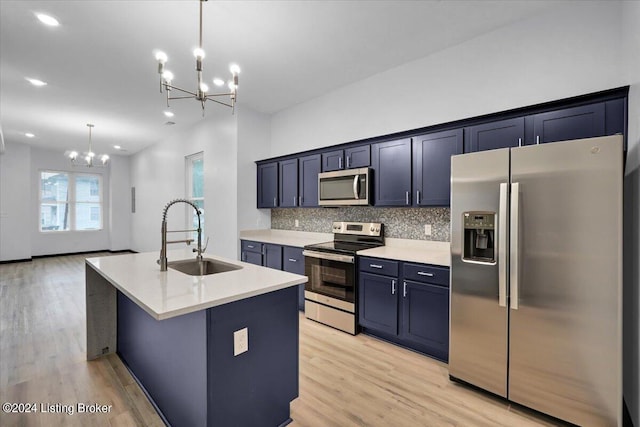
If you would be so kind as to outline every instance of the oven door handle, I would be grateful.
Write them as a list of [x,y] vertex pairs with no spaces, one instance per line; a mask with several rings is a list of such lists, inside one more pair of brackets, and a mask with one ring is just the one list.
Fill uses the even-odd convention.
[[354,264],[354,256],[351,256],[331,253],[311,251],[309,250],[304,250],[303,255],[307,257],[322,259],[347,263]]

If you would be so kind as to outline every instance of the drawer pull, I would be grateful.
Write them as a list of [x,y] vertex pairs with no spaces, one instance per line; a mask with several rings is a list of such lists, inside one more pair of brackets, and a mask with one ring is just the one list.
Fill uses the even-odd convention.
[[382,265],[374,264],[372,264],[368,265],[372,268],[382,269],[383,267]]
[[247,247],[252,249],[255,247],[252,245],[247,245]]
[[293,262],[297,262],[297,259],[289,258],[288,261]]
[[435,275],[432,273],[420,271],[416,273],[419,274],[417,275],[432,277]]

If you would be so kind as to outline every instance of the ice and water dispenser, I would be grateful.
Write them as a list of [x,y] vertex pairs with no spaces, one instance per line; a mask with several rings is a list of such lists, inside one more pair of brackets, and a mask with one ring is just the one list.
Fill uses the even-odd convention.
[[464,230],[464,239],[463,260],[475,262],[496,263],[495,240],[495,224],[496,214],[485,212],[466,212],[463,214]]

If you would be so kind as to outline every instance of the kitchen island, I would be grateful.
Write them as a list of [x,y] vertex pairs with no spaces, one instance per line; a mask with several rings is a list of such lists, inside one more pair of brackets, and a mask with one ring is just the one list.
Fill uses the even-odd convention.
[[289,403],[298,396],[298,324],[297,285],[307,281],[307,277],[208,255],[204,258],[232,265],[241,269],[200,276],[193,276],[171,269],[171,260],[193,259],[194,255],[187,249],[169,252],[170,268],[162,272],[156,262],[157,252],[89,258],[86,263],[87,360],[116,352],[145,391],[168,425],[210,426],[215,425],[260,426],[276,426],[289,424]]

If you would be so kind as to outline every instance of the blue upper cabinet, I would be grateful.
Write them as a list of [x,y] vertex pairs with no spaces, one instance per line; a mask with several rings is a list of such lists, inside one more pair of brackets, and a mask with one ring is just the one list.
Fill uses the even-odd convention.
[[605,135],[605,102],[598,103],[552,111],[533,115],[533,144],[603,136]]
[[375,196],[374,205],[379,206],[407,206],[411,205],[411,139],[405,139],[372,144],[371,151],[372,166],[374,170],[374,188]]
[[426,134],[413,138],[413,205],[418,206],[448,206],[450,202],[450,156],[463,153],[463,129],[450,130]]
[[332,150],[334,151],[325,152],[321,154],[322,160],[322,171],[325,172],[332,171],[341,170],[345,168],[344,157],[344,150]]
[[605,106],[605,131],[606,135],[622,134],[626,134],[625,123],[627,123],[627,101],[625,97],[617,99],[606,101]]
[[303,207],[318,207],[318,175],[321,169],[321,154],[316,154],[314,155],[306,156],[299,158],[299,174],[298,172],[299,180],[298,188],[299,192],[298,206]]
[[346,169],[355,168],[369,167],[371,164],[371,152],[370,145],[363,145],[360,146],[345,148],[344,152]]
[[517,118],[502,120],[469,127],[467,131],[468,140],[465,140],[465,152],[475,152],[502,148],[517,147],[524,144],[525,130],[525,122],[524,117],[517,117]]
[[291,159],[289,160],[279,162],[279,175],[280,179],[279,194],[280,195],[279,202],[280,207],[298,207],[298,159]]
[[355,168],[368,167],[371,165],[370,145],[360,145],[362,146],[349,147],[344,149],[329,151],[322,153],[322,171],[325,172],[332,171]]
[[258,183],[257,200],[257,208],[270,208],[277,207],[278,191],[278,163],[276,162],[260,164],[257,167],[257,179]]

